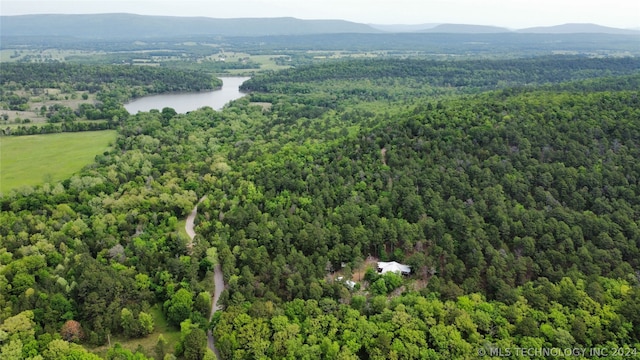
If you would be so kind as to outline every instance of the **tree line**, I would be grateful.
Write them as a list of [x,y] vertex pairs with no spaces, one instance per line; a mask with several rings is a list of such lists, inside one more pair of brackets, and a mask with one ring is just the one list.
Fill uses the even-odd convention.
[[206,76],[200,72],[140,66],[97,65],[89,66],[67,63],[36,64],[32,63],[5,63],[0,71],[2,78],[2,84],[14,84],[28,88],[57,88],[62,84],[67,84],[76,90],[95,92],[102,89],[103,84],[116,84],[120,83],[131,87],[140,86],[146,86],[148,91],[154,93],[176,91],[197,91],[215,88],[221,86],[221,81],[210,76]]

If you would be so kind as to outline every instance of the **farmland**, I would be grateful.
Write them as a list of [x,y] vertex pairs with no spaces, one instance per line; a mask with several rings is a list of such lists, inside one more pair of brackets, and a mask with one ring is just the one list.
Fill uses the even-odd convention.
[[5,193],[10,190],[26,185],[33,186],[48,182],[64,180],[72,175],[86,165],[91,163],[96,155],[108,150],[116,135],[116,131],[99,131],[95,132],[64,133],[13,137],[3,137],[0,146],[0,192]]

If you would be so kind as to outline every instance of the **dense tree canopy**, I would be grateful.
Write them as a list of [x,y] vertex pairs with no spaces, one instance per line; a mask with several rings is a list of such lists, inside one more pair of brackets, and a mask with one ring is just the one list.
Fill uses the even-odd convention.
[[86,66],[67,63],[48,63],[44,64],[32,63],[5,63],[0,70],[1,79],[3,84],[18,84],[30,88],[57,88],[62,83],[79,90],[99,91],[106,84],[121,84],[131,86],[144,86],[150,93],[157,93],[171,91],[195,91],[214,88],[221,85],[220,80],[204,75],[200,72],[140,66],[98,65]]
[[[431,97],[421,90],[426,78],[374,70],[377,63],[357,61],[317,68],[306,68],[253,81],[269,92],[256,92],[217,112],[207,107],[182,116],[169,109],[128,116],[121,124],[114,149],[96,157],[96,162],[65,182],[15,190],[0,197],[0,352],[56,360],[59,354],[86,351],[70,341],[102,346],[111,334],[145,336],[153,330],[152,306],[161,308],[169,322],[183,330],[175,350],[158,340],[155,354],[173,353],[189,360],[211,356],[204,348],[206,329],[212,327],[223,358],[427,358],[475,358],[478,349],[525,347],[616,347],[636,351],[640,342],[639,231],[640,207],[640,103],[636,60],[584,61],[584,67],[573,67],[578,59],[526,59],[503,68],[504,62],[420,63],[419,70],[436,75],[438,67],[471,74],[470,84],[484,79],[499,89],[488,92],[453,82],[431,84]],[[228,286],[221,296],[225,310],[208,324],[210,268],[218,260]],[[412,266],[409,278],[367,271],[373,260],[395,260]],[[193,243],[180,233],[179,225],[201,197]],[[373,71],[356,79],[327,76],[338,67]],[[353,88],[364,82],[394,84],[364,96]],[[107,358],[145,358],[116,345],[106,354]],[[574,70],[558,85],[545,76],[570,69]],[[334,275],[350,277],[359,283],[352,288]],[[516,86],[504,89],[495,79]],[[317,72],[321,81],[306,77]],[[255,102],[271,102],[267,109]]]

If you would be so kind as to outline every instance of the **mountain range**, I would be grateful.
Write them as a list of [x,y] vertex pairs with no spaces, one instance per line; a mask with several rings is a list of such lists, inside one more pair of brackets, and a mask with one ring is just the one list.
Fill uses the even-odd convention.
[[0,29],[2,36],[61,36],[87,38],[145,38],[198,35],[239,36],[298,35],[344,33],[370,33],[379,31],[367,25],[340,20],[303,20],[289,17],[277,18],[250,18],[220,19],[201,17],[186,17],[152,16],[129,14],[113,14],[67,15],[48,14],[46,15],[0,16]]
[[559,34],[582,33],[604,33],[609,34],[634,35],[639,35],[640,31],[632,29],[624,29],[609,27],[594,24],[572,23],[562,25],[545,27],[534,27],[518,30],[516,32],[525,33],[548,33]]
[[517,30],[492,26],[465,24],[380,25],[364,24],[341,20],[305,20],[288,17],[276,18],[247,18],[225,19],[198,17],[151,16],[130,14],[82,14],[74,15],[52,14],[35,15],[0,16],[0,33],[2,37],[21,36],[53,36],[104,39],[113,38],[153,38],[173,36],[207,35],[222,36],[250,36],[295,35],[351,33],[398,33],[403,32],[426,33],[481,34],[504,33],[568,34],[573,33],[631,35],[640,35],[639,30],[613,28],[592,24],[568,24],[546,27],[535,27]]

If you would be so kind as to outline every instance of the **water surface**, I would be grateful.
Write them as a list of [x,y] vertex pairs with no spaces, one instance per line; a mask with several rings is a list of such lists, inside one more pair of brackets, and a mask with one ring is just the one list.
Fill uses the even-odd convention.
[[152,109],[161,110],[166,107],[172,108],[178,113],[184,113],[195,110],[205,106],[218,110],[222,109],[224,105],[231,101],[240,98],[246,94],[240,92],[239,87],[243,82],[249,79],[249,77],[219,77],[223,82],[222,88],[217,90],[200,92],[153,95],[138,98],[124,105],[125,109],[131,114],[135,114],[140,111],[146,112]]

